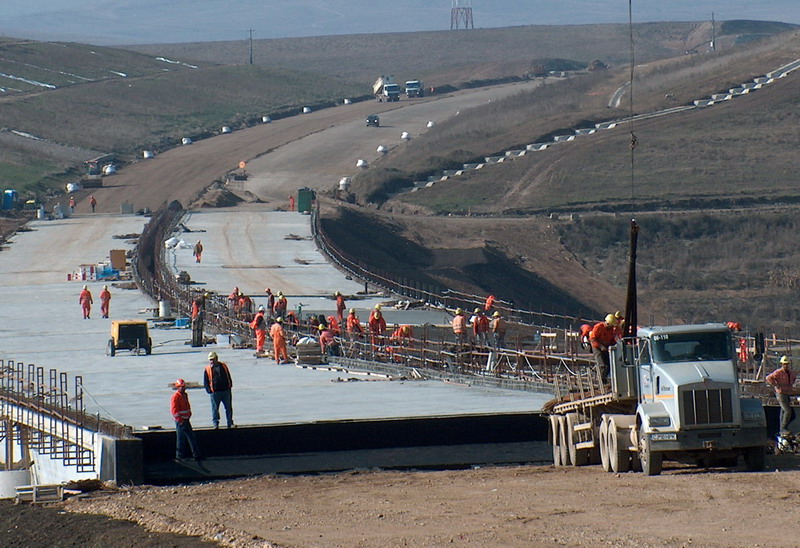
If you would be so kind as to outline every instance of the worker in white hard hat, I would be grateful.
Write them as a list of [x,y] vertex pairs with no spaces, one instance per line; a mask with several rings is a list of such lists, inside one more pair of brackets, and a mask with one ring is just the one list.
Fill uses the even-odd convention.
[[614,314],[608,314],[603,322],[599,322],[594,325],[589,335],[590,342],[596,365],[599,376],[603,385],[608,384],[609,366],[609,347],[616,345],[617,335],[615,328],[618,324],[617,320]]
[[102,290],[99,296],[101,301],[101,314],[102,318],[109,318],[109,311],[111,296],[110,292],[107,285],[104,285]]
[[208,354],[209,363],[204,370],[204,387],[206,391],[210,396],[212,415],[212,422],[215,429],[219,427],[219,423],[220,419],[219,410],[220,403],[224,406],[228,428],[234,427],[233,417],[232,396],[232,389],[233,383],[231,374],[227,365],[223,362],[219,361],[217,353],[213,351]]
[[170,406],[171,413],[175,422],[176,434],[176,460],[181,461],[187,458],[187,449],[186,447],[187,441],[192,455],[196,460],[201,460],[201,456],[197,442],[190,422],[191,412],[191,408],[188,396],[186,393],[186,384],[184,380],[179,378],[174,383],[175,391],[171,397]]
[[284,321],[282,317],[277,317],[272,325],[270,329],[270,336],[273,342],[274,359],[278,365],[289,362],[289,359],[287,350],[286,335],[282,325]]
[[83,314],[83,319],[90,319],[91,305],[92,307],[93,301],[92,295],[89,290],[87,285],[84,285],[81,292],[79,296],[79,302],[81,306]]
[[780,435],[785,436],[790,434],[789,427],[791,420],[792,411],[790,403],[791,396],[795,394],[794,384],[797,376],[791,367],[791,360],[788,356],[784,355],[779,360],[780,367],[766,377],[766,382],[773,387],[778,401],[781,408],[780,417]]
[[250,327],[254,330],[256,339],[256,354],[264,354],[264,346],[266,338],[267,328],[267,322],[265,315],[266,310],[264,306],[259,306],[258,310],[253,319],[250,323]]

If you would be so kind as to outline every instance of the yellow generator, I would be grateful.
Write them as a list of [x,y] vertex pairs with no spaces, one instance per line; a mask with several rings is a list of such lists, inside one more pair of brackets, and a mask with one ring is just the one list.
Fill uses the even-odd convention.
[[149,336],[148,325],[147,321],[141,320],[112,320],[111,337],[108,342],[107,351],[107,355],[114,357],[118,349],[130,350],[137,354],[141,354],[150,355],[152,350],[152,341]]

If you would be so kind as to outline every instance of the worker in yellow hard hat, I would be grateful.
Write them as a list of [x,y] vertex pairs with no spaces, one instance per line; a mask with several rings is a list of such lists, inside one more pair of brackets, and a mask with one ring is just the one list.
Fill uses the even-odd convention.
[[589,338],[597,369],[598,374],[603,385],[608,384],[608,379],[610,363],[609,358],[609,347],[616,345],[617,335],[615,328],[618,324],[616,317],[612,314],[608,314],[603,322],[599,322],[595,324],[589,334]]
[[461,308],[456,308],[455,315],[452,321],[452,327],[455,337],[456,344],[460,346],[466,342],[466,318]]
[[791,360],[788,356],[784,355],[779,360],[780,367],[766,377],[766,382],[773,387],[781,409],[780,416],[780,433],[783,437],[789,434],[789,425],[791,421],[792,409],[790,403],[793,394],[795,381],[797,376],[791,367]]
[[360,339],[363,335],[363,329],[361,325],[360,320],[356,314],[356,308],[349,308],[349,314],[346,320],[346,330],[348,337],[349,341],[353,341],[357,338]]

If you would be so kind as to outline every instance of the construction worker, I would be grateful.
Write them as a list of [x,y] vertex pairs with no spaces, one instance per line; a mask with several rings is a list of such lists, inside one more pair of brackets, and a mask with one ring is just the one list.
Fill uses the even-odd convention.
[[341,336],[340,322],[338,321],[336,316],[331,315],[327,317],[327,323],[326,321],[328,327],[335,336]]
[[239,291],[238,298],[238,313],[241,317],[246,319],[252,311],[252,301],[250,297]]
[[387,352],[393,357],[394,361],[399,362],[403,361],[402,350],[404,348],[411,348],[413,345],[412,341],[413,337],[413,331],[411,325],[405,325],[399,326],[395,325],[395,328],[389,338],[389,343],[387,347]]
[[110,292],[107,285],[104,285],[102,290],[99,296],[101,301],[101,314],[102,318],[109,318],[109,311],[111,296]]
[[488,336],[490,325],[489,319],[480,308],[475,308],[473,317],[470,319],[472,320],[473,332],[476,344],[480,346],[486,346],[488,343]]
[[340,356],[341,354],[340,344],[336,339],[332,331],[323,325],[318,325],[319,335],[319,340],[322,354],[329,356]]
[[75,209],[76,205],[76,202],[74,197],[70,197],[69,202],[70,213],[73,214],[74,214]]
[[289,201],[289,211],[294,211],[295,209],[295,198],[292,194],[288,197]]
[[270,336],[273,342],[274,357],[277,364],[288,363],[289,359],[288,357],[285,333],[282,325],[284,321],[282,317],[278,317],[272,325],[270,331]]
[[197,461],[202,459],[197,442],[190,422],[191,412],[191,408],[188,396],[186,393],[186,385],[184,379],[177,379],[174,384],[175,390],[171,398],[170,405],[171,414],[175,422],[176,434],[176,460],[180,461],[187,458],[186,443],[188,442],[192,455]]
[[235,426],[233,421],[232,390],[233,383],[229,368],[224,362],[219,361],[217,353],[212,351],[208,355],[209,364],[206,367],[204,373],[204,387],[206,391],[210,396],[212,416],[212,422],[215,429],[219,427],[220,418],[219,411],[220,402],[224,406],[228,428],[232,428]]
[[346,320],[346,331],[348,335],[349,340],[353,341],[357,338],[362,338],[363,334],[363,330],[359,319],[354,308],[350,308],[348,316]]
[[266,288],[265,292],[267,297],[267,306],[266,306],[269,317],[272,318],[274,317],[275,295],[272,293],[270,288]]
[[790,358],[785,355],[780,358],[779,363],[781,367],[770,374],[765,379],[767,383],[772,386],[781,409],[780,414],[780,435],[785,436],[790,435],[789,426],[792,419],[792,409],[790,404],[791,396],[795,394],[794,385],[797,377],[796,373],[792,371]]
[[250,327],[254,330],[256,339],[256,354],[263,354],[266,335],[267,324],[265,317],[265,307],[260,305],[254,318],[250,324]]
[[84,285],[81,292],[79,296],[79,302],[81,306],[83,314],[83,319],[90,319],[91,305],[92,307],[93,301],[92,295],[89,290],[87,285]]
[[199,295],[193,300],[192,305],[191,319],[192,321],[192,336],[191,347],[202,347],[204,344],[203,338],[205,307],[205,299],[208,295],[207,293]]
[[615,330],[617,340],[621,340],[625,335],[624,331],[625,321],[624,316],[621,311],[617,310],[614,314],[615,319],[617,320],[617,324]]
[[466,320],[462,308],[456,308],[455,315],[452,321],[452,327],[455,337],[456,344],[460,346],[464,344],[466,340]]
[[339,291],[335,291],[336,302],[337,318],[340,325],[344,323],[344,312],[346,309],[346,305],[345,300]]
[[492,319],[490,323],[490,328],[494,343],[494,347],[498,349],[504,347],[504,341],[507,329],[507,325],[505,321],[501,316],[500,311],[495,311],[492,315]]
[[89,203],[91,207],[92,211],[92,213],[95,213],[96,209],[97,201],[93,195],[91,195],[89,199]]
[[228,307],[229,311],[235,315],[239,314],[238,313],[238,307],[239,297],[240,291],[238,287],[234,287],[232,292],[227,296],[228,302]]
[[275,317],[285,318],[286,312],[288,307],[288,303],[286,298],[281,291],[279,291],[276,298],[273,311]]
[[383,337],[386,330],[386,322],[382,315],[380,304],[376,304],[370,314],[368,323],[373,351],[379,350],[383,344]]
[[201,256],[203,252],[203,246],[200,240],[198,240],[194,247],[193,254],[196,260],[196,264],[201,262]]
[[488,314],[493,308],[493,306],[496,300],[495,296],[493,295],[489,295],[486,300],[485,303],[484,309]]
[[608,314],[603,322],[599,322],[593,326],[589,336],[598,373],[603,384],[607,384],[610,364],[609,359],[609,347],[614,345],[617,340],[615,327],[617,326],[617,318],[612,314]]
[[581,345],[583,349],[588,350],[591,348],[590,339],[590,333],[593,327],[591,324],[585,323],[580,326],[580,337]]

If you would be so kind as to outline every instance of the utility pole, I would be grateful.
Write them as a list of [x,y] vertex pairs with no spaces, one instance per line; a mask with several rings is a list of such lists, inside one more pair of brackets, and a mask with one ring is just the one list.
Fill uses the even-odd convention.
[[250,28],[249,31],[249,64],[253,66],[253,30],[255,29]]
[[712,37],[710,46],[712,51],[716,51],[715,36],[715,19],[714,12],[712,12]]

